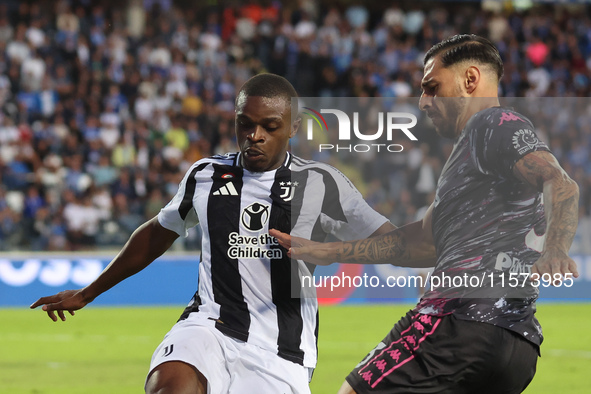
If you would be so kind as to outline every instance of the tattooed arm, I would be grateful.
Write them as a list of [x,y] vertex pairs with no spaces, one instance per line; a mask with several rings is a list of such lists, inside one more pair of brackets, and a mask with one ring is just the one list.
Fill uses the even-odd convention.
[[319,243],[282,233],[276,230],[271,230],[270,234],[278,239],[280,244],[289,250],[290,256],[311,263],[319,265],[326,265],[337,261],[341,263],[378,264],[390,263],[398,266],[421,267],[433,267],[435,263],[435,248],[433,243],[431,223],[432,205],[425,215],[424,219],[401,227],[387,233],[360,240],[343,242]]
[[551,153],[543,151],[528,153],[517,162],[514,168],[514,172],[517,177],[543,193],[545,214],[547,222],[545,244],[540,258],[532,268],[532,273],[545,274],[561,274],[572,273],[574,277],[578,277],[576,263],[567,255],[578,225],[578,212],[579,190],[577,185],[560,166],[556,159]]

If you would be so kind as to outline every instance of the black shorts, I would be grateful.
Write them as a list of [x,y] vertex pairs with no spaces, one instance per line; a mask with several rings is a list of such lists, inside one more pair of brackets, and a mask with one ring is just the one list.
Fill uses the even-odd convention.
[[346,380],[357,393],[374,393],[403,394],[407,393],[500,394],[521,393],[531,381],[535,373],[539,347],[513,332],[490,324],[459,319],[451,315],[440,317],[424,315],[409,311],[394,327],[381,343],[347,376]]

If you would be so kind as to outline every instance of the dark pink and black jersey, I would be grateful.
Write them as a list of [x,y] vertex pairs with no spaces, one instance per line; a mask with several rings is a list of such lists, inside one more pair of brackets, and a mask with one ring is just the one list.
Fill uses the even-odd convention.
[[489,323],[513,330],[539,346],[542,340],[542,330],[534,315],[538,289],[527,279],[531,267],[539,257],[544,243],[545,221],[542,194],[513,176],[513,167],[519,159],[534,151],[548,151],[546,144],[539,140],[530,121],[522,115],[502,107],[494,107],[479,112],[473,116],[455,142],[453,150],[444,167],[438,183],[433,212],[433,234],[438,258],[431,283],[438,286],[427,292],[417,307],[420,313],[435,315],[453,314],[458,318]]

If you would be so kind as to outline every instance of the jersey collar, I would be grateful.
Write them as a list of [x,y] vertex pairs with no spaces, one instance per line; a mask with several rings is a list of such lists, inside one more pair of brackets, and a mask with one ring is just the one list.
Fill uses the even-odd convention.
[[[283,166],[289,168],[291,164],[292,159],[292,155],[288,150],[286,153],[286,157],[282,165]],[[235,157],[234,166],[243,168],[242,167],[241,161],[241,157],[242,153],[238,152]]]

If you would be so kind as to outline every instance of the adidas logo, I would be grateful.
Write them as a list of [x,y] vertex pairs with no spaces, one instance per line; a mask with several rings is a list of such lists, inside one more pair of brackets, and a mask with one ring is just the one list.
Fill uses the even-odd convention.
[[232,182],[228,182],[228,183],[221,187],[212,194],[215,196],[224,195],[228,195],[237,196],[238,194]]

